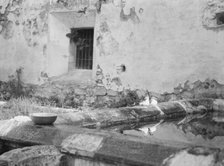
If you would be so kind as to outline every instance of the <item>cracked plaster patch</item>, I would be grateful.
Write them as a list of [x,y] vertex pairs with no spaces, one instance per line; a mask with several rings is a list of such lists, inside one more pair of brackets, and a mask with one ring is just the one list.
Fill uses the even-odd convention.
[[216,28],[223,27],[223,25],[218,25],[217,22],[217,13],[221,13],[224,12],[224,0],[208,0],[207,5],[203,12],[202,21],[203,26],[209,29],[212,28]]

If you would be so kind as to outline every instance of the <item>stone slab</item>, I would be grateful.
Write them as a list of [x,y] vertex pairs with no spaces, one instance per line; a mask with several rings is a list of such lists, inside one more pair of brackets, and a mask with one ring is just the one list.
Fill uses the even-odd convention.
[[162,103],[159,103],[158,106],[166,115],[173,114],[186,114],[186,112],[184,108],[179,104],[176,102],[166,102]]
[[55,124],[72,125],[78,126],[82,126],[86,124],[91,124],[99,122],[112,121],[125,121],[131,118],[135,118],[132,116],[127,114],[123,114],[119,109],[97,109],[95,110],[89,110],[81,112],[79,112],[67,113],[58,115],[58,117],[55,123]]
[[51,166],[60,165],[61,158],[64,156],[62,155],[56,147],[47,145],[42,145],[44,146],[36,146],[21,148],[12,150],[5,153],[0,156],[0,164],[2,161],[5,165],[6,161],[8,166],[25,165],[31,166],[36,165],[46,165]]
[[20,126],[19,126],[11,130],[4,138],[15,139],[19,141],[35,142],[39,144],[43,144],[59,146],[64,139],[71,135],[75,133],[81,133],[85,131],[84,129],[78,128],[74,126],[64,125],[44,126],[37,125],[32,124],[28,124]]
[[71,136],[70,136],[63,141],[61,145],[61,149],[62,151],[70,154],[77,155],[92,157],[94,156],[94,152],[98,150],[101,146],[102,142],[104,138],[105,137],[97,135],[89,134],[83,133],[85,134],[75,134]]
[[164,159],[179,150],[179,149],[172,147],[164,146],[153,144],[147,144],[142,142],[138,142],[116,138],[107,138],[102,146],[96,153],[94,157],[97,159],[101,160],[114,161],[112,162],[123,163],[129,165],[153,166],[160,165]]
[[[182,145],[173,145],[173,143],[161,142],[154,142],[151,140],[145,138],[125,136],[120,134],[107,131],[103,131],[91,130],[70,126],[35,126],[31,127],[28,125],[29,131],[26,127],[21,130],[21,132],[17,132],[15,135],[11,135],[11,137],[18,139],[37,141],[41,142],[45,144],[52,144],[62,148],[62,152],[65,152],[72,157],[76,157],[76,156],[89,158],[92,161],[100,161],[108,163],[120,163],[126,165],[133,165],[152,166],[161,165],[164,159],[175,153],[187,145],[180,144]],[[69,137],[66,137],[66,132]],[[28,132],[24,135],[25,131]],[[60,142],[64,142],[61,145]]]
[[[166,148],[163,143],[163,145],[150,145],[150,142],[146,143],[140,138],[134,141],[129,137],[116,133],[105,131],[101,131],[79,128],[72,126],[62,126],[58,125],[52,126],[43,126],[31,125],[26,124],[26,125],[18,128],[7,135],[9,138],[13,138],[18,142],[22,140],[24,141],[43,144],[48,145],[54,145],[58,147],[62,147],[63,151],[67,153],[71,153],[73,155],[77,155],[85,157],[89,157],[98,160],[106,160],[125,163],[135,163],[138,165],[143,165],[147,163],[154,163],[163,159],[164,158],[158,158],[159,154],[160,153],[164,154],[164,157],[179,148],[174,147],[170,148],[171,147]],[[157,153],[153,153],[154,150]],[[156,157],[157,155],[157,159],[153,159]]]

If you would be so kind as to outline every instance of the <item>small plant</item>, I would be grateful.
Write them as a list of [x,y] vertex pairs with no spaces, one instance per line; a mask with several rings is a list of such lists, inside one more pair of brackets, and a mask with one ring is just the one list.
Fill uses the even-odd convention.
[[88,42],[82,34],[82,30],[73,28],[71,29],[71,33],[65,35],[69,38],[70,38],[70,41],[74,42],[76,44],[77,48],[81,50],[85,47],[88,47],[89,45],[89,43]]
[[110,107],[112,108],[113,107],[117,108],[121,107],[132,106],[137,105],[139,104],[141,100],[138,95],[136,91],[129,90],[125,90],[127,91],[121,93],[120,98],[121,99],[117,102],[111,103]]
[[23,96],[23,83],[21,79],[22,75],[22,72],[23,68],[21,67],[16,70],[16,75],[13,75],[9,76],[9,80],[8,83],[10,88],[10,92],[13,97],[18,97]]
[[14,75],[10,75],[8,78],[10,79],[6,82],[0,81],[0,100],[9,100],[10,98],[27,97],[31,97],[33,93],[34,87],[35,86],[29,85],[29,86],[24,84],[22,81],[22,78],[23,68],[21,67],[17,69]]
[[18,115],[29,115],[29,113],[33,111],[34,107],[39,105],[35,100],[22,97],[17,97],[19,98],[13,98],[8,101],[5,107],[6,107],[12,110]]

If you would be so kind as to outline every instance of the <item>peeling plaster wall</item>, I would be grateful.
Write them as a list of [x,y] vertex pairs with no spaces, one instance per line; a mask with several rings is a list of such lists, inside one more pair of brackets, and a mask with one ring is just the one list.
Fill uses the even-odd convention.
[[[206,21],[204,17],[210,17],[215,12],[208,12],[210,4],[213,7],[210,9],[214,11],[214,1],[196,0],[140,0],[142,1],[130,0],[124,1],[114,0],[113,3],[102,4],[101,13],[97,16],[96,27],[96,68],[96,75],[102,78],[101,82],[108,88],[116,89],[129,88],[146,88],[157,92],[172,91],[173,87],[188,80],[193,81],[200,79],[213,78],[223,82],[224,78],[223,72],[224,68],[224,58],[223,54],[224,50],[223,44],[224,38],[224,31],[218,27],[213,29],[206,28],[204,24]],[[126,72],[120,72],[120,64],[126,65]],[[221,8],[219,4],[223,4],[223,0],[215,0],[216,6]],[[115,83],[111,82],[114,78],[119,78],[120,82],[119,86]],[[103,75],[97,75],[100,66]]]
[[95,12],[88,11],[85,15],[76,12],[86,6],[89,6],[89,10],[94,8],[95,0],[37,0],[39,1],[31,0],[0,0],[0,75],[0,80],[6,81],[9,75],[15,74],[15,71],[19,68],[23,68],[22,78],[24,82],[33,83],[42,83],[46,81],[46,77],[58,76],[68,72],[69,40],[65,35],[70,32],[70,28],[79,27],[93,27],[95,23]]
[[24,81],[29,82],[38,82],[40,78],[40,73],[46,68],[45,64],[46,56],[47,32],[48,26],[47,22],[48,16],[47,12],[49,5],[46,0],[35,1],[19,0],[1,0],[0,3],[1,8],[0,13],[0,72],[0,80],[7,80],[9,75],[15,74],[16,69],[22,67],[23,71]]
[[67,73],[68,72],[69,56],[73,56],[75,55],[71,55],[71,50],[70,46],[73,45],[69,43],[70,39],[65,35],[71,32],[70,30],[71,28],[90,27],[94,27],[95,23],[95,13],[97,12],[90,10],[87,14],[83,15],[84,14],[77,13],[77,11],[71,11],[67,10],[65,11],[55,11],[50,13],[49,16],[49,34],[48,47],[49,45],[48,54],[48,72],[49,76],[56,76]]
[[[224,58],[223,54],[224,50],[223,43],[224,37],[223,26],[216,26],[214,21],[215,13],[224,11],[224,0],[143,0],[139,1],[131,0],[43,0],[36,1],[32,0],[0,0],[0,80],[6,80],[10,74],[14,74],[19,67],[23,67],[23,77],[25,82],[42,83],[46,77],[56,76],[67,73],[70,53],[69,40],[65,35],[70,32],[70,28],[79,27],[91,27],[95,26],[94,39],[94,62],[93,75],[98,85],[104,86],[108,89],[119,90],[126,88],[142,88],[159,92],[170,91],[181,82],[189,81],[202,80],[209,78],[215,79],[220,82],[224,82],[223,68],[224,64]],[[88,7],[86,14],[77,13],[80,9],[84,9],[84,7]]]

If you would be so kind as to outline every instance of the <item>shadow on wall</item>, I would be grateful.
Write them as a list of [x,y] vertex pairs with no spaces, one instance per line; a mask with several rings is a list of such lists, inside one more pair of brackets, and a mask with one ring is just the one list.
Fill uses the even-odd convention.
[[120,13],[120,17],[121,21],[128,21],[130,19],[133,23],[137,24],[140,23],[140,20],[137,14],[136,15],[135,7],[131,7],[133,8],[130,8],[130,13],[129,14],[125,14],[124,11],[124,9],[122,8]]

